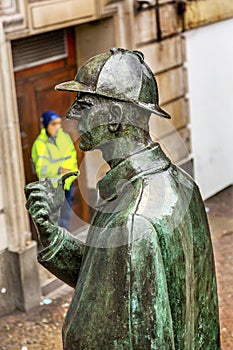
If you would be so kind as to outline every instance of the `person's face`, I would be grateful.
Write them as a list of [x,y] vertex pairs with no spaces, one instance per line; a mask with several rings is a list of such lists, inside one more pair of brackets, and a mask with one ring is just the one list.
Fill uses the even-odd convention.
[[78,94],[74,102],[71,106],[67,113],[67,118],[75,119],[78,120],[78,130],[80,137],[79,146],[81,150],[86,151],[95,149],[102,145],[109,140],[108,124],[109,106],[108,102],[103,98],[94,95],[88,94]]
[[60,129],[62,121],[61,118],[57,118],[53,120],[48,124],[47,130],[47,134],[48,132],[49,136],[54,137],[57,135],[59,129]]

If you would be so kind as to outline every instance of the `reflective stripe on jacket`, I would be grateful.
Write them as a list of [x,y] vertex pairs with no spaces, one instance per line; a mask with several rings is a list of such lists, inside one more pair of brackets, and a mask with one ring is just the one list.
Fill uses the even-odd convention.
[[[78,171],[77,158],[75,149],[72,141],[69,135],[60,128],[57,135],[54,139],[48,137],[45,128],[43,128],[39,135],[33,143],[31,156],[34,164],[37,176],[39,179],[47,177],[51,178],[55,187],[57,186],[57,181],[63,175],[59,173],[62,167],[71,171]],[[64,189],[69,190],[71,185],[76,177],[72,177],[66,179]]]

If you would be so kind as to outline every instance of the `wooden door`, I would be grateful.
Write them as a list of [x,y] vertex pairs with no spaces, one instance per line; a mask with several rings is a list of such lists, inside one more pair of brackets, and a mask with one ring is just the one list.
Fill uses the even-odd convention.
[[[71,104],[75,98],[76,93],[62,92],[54,90],[55,85],[61,82],[74,79],[77,70],[74,46],[74,36],[72,30],[67,30],[68,57],[34,67],[21,70],[15,72],[15,78],[20,126],[23,155],[26,183],[32,182],[37,180],[31,161],[31,149],[34,141],[40,132],[42,126],[41,124],[40,117],[43,112],[50,109],[55,111],[63,117]],[[75,200],[73,209],[82,220],[89,221],[89,214],[87,205],[83,199],[79,189],[77,180],[75,183]],[[78,135],[77,128],[69,127],[69,123],[64,123],[66,131],[70,133],[75,145],[77,152],[77,157],[80,164],[83,158],[83,154],[78,147]],[[85,186],[85,173],[78,179],[82,182],[82,191]]]

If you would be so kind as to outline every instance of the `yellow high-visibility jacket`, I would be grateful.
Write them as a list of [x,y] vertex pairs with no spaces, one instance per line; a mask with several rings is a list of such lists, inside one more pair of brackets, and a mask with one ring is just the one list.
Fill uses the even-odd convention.
[[[71,171],[77,171],[79,172],[78,168],[76,152],[72,141],[69,135],[60,128],[56,137],[52,139],[47,134],[45,128],[43,128],[33,144],[31,154],[35,169],[38,179],[49,177],[52,180],[54,187],[57,187],[57,182],[63,174],[59,173],[62,167]],[[72,184],[76,177],[72,176],[65,180],[64,189],[69,190]]]

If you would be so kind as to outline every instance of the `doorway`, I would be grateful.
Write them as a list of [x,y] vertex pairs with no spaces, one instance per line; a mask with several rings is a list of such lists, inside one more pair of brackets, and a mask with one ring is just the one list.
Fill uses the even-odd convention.
[[[17,99],[21,138],[25,176],[25,182],[29,183],[37,180],[31,161],[31,149],[34,141],[40,132],[42,126],[40,119],[41,114],[46,110],[52,109],[64,117],[68,108],[75,98],[76,93],[65,93],[54,90],[54,86],[59,83],[68,80],[72,80],[76,74],[77,70],[75,44],[75,37],[73,28],[69,28],[41,34],[13,41],[12,48],[15,77]],[[85,169],[75,183],[75,187],[73,211],[80,218],[82,223],[88,222],[89,218],[89,212],[88,207],[79,190],[79,182],[82,182],[82,192],[85,187]],[[83,159],[83,154],[78,147],[78,130],[68,123],[63,123],[65,131],[69,132],[74,142],[77,153],[78,162],[81,163]],[[34,226],[31,222],[31,227],[33,239],[36,239]]]

